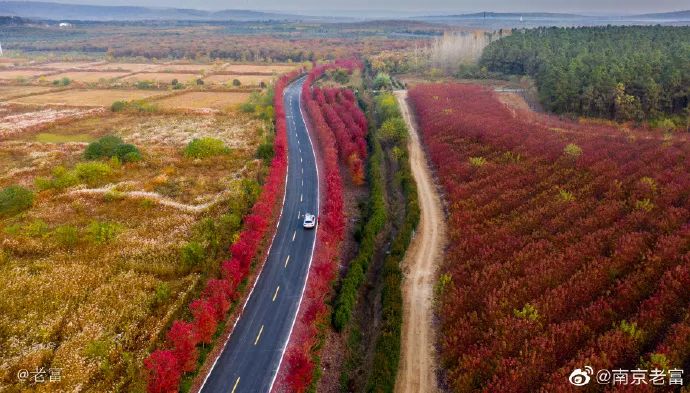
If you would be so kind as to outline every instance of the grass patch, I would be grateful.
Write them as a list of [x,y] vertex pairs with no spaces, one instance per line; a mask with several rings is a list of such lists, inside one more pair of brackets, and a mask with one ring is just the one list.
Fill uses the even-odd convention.
[[90,142],[94,140],[94,136],[87,134],[69,134],[71,135],[52,133],[38,133],[33,139],[38,142],[45,143],[58,143],[81,142]]
[[65,189],[80,184],[86,184],[92,187],[102,184],[107,181],[112,173],[112,169],[108,164],[101,162],[85,162],[83,163],[78,163],[73,169],[69,170],[61,166],[54,168],[52,172],[52,178],[37,178],[35,181],[36,186],[41,190],[54,189]]
[[33,205],[34,197],[34,193],[24,187],[17,185],[13,185],[6,187],[0,191],[0,217],[7,216],[12,216],[28,209]]
[[189,158],[197,158],[201,159],[221,155],[228,154],[231,150],[225,146],[224,142],[218,139],[209,137],[204,137],[206,138],[195,139],[188,143],[184,151],[184,155]]

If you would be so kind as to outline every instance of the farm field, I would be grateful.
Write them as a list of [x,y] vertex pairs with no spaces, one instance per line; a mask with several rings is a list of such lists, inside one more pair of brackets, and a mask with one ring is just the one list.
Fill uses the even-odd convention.
[[68,72],[47,76],[46,79],[58,80],[60,79],[67,78],[73,81],[89,83],[94,82],[98,82],[102,80],[110,80],[121,77],[128,74],[125,72],[102,72],[80,71],[75,71],[71,72]]
[[111,71],[115,70],[118,71],[122,70],[123,71],[138,72],[150,70],[154,69],[157,66],[153,64],[139,63],[100,63],[97,65],[87,67],[90,70]]
[[259,86],[262,81],[267,84],[274,79],[272,76],[258,75],[211,75],[203,79],[206,84],[219,85],[232,85],[233,80],[239,80],[242,86]]
[[211,109],[222,110],[230,109],[247,100],[251,95],[251,93],[237,92],[189,92],[178,95],[176,95],[156,101],[156,104],[163,109],[203,109],[207,108]]
[[6,100],[14,97],[37,93],[47,92],[53,89],[49,87],[35,86],[20,86],[0,85],[0,100]]
[[215,70],[223,70],[223,64],[157,64],[152,67],[152,71],[163,72],[179,72],[194,73],[211,72]]
[[35,78],[41,75],[49,73],[49,71],[45,70],[15,70],[11,69],[7,70],[2,69],[0,72],[0,80],[11,80],[9,81],[20,79],[30,79]]
[[104,112],[104,108],[95,108],[91,109],[79,108],[53,108],[33,107],[20,105],[4,104],[0,104],[0,136],[10,138],[19,135],[28,130],[40,128],[45,125],[60,121],[73,120],[88,116],[92,116]]
[[65,70],[77,69],[86,68],[91,68],[97,66],[103,62],[97,62],[91,61],[83,62],[76,61],[74,62],[52,62],[44,63],[33,65],[34,67],[46,69]]
[[[143,360],[165,332],[168,322],[184,312],[188,300],[209,275],[215,275],[219,265],[216,258],[225,254],[252,202],[266,168],[264,161],[256,158],[257,146],[267,138],[269,124],[248,114],[227,111],[217,115],[115,113],[105,109],[55,108],[38,106],[67,98],[72,105],[110,105],[114,99],[144,98],[156,92],[72,89],[69,95],[53,96],[28,105],[2,104],[0,110],[0,189],[18,185],[30,191],[34,200],[20,214],[0,211],[0,348],[0,385],[15,391],[27,388],[16,376],[19,370],[44,366],[62,369],[61,382],[46,385],[45,389],[72,391],[86,385],[94,391],[109,391],[115,386],[124,391],[143,391],[145,387]],[[115,135],[138,154],[87,160],[88,143],[100,143],[103,137]],[[195,139],[214,138],[224,147],[208,157],[187,156],[187,146]]]
[[302,64],[283,65],[277,64],[273,65],[247,64],[228,64],[223,67],[223,71],[243,73],[277,73],[279,74],[288,72],[298,68]]
[[449,84],[417,85],[409,92],[423,139],[449,205],[449,243],[437,288],[441,363],[447,370],[447,382],[453,391],[516,392],[520,391],[569,392],[573,387],[566,382],[573,369],[587,365],[599,369],[687,369],[690,359],[687,343],[690,317],[687,310],[690,293],[689,237],[690,145],[686,138],[598,124],[569,122],[504,106],[493,92],[477,85]]
[[190,73],[173,73],[161,72],[157,73],[151,72],[147,72],[143,73],[138,73],[121,79],[122,83],[135,83],[139,81],[151,81],[161,83],[170,84],[172,80],[177,79],[179,83],[183,84],[187,83],[191,83],[202,77],[200,74]]
[[94,89],[71,89],[62,91],[43,94],[25,97],[12,100],[12,102],[24,104],[53,105],[84,106],[92,107],[97,106],[109,107],[114,101],[123,100],[135,100],[149,98],[166,93],[159,91],[142,90]]

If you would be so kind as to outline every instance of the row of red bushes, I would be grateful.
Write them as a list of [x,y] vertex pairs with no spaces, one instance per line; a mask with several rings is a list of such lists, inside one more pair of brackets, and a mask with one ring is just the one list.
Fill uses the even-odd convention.
[[[343,187],[338,164],[339,150],[335,132],[325,117],[320,102],[316,99],[318,88],[312,89],[311,84],[329,68],[343,68],[352,70],[356,67],[361,67],[360,63],[353,61],[338,61],[331,64],[314,67],[306,79],[302,89],[302,103],[305,108],[311,133],[315,140],[321,165],[320,170],[320,183],[325,187],[321,191],[322,201],[317,242],[305,293],[286,355],[286,368],[281,372],[277,387],[292,392],[305,392],[313,381],[315,364],[313,358],[313,351],[318,342],[319,324],[327,324],[329,312],[325,303],[325,294],[330,292],[331,283],[335,277],[339,247],[344,235],[345,223],[343,208]],[[338,98],[330,103],[339,104]]]
[[167,333],[164,348],[152,352],[144,362],[147,373],[147,392],[152,393],[166,393],[178,391],[180,380],[184,373],[194,371],[197,366],[197,344],[210,344],[220,322],[224,320],[233,301],[237,300],[240,295],[237,291],[238,287],[249,275],[252,260],[256,257],[262,242],[274,228],[273,223],[276,210],[284,191],[284,185],[287,168],[287,140],[286,121],[282,96],[286,84],[298,75],[298,71],[280,77],[276,83],[274,93],[274,101],[276,133],[274,144],[275,154],[258,199],[254,205],[250,214],[244,217],[242,230],[238,238],[230,248],[231,258],[223,262],[221,268],[222,273],[221,278],[209,279],[200,297],[190,303],[189,308],[193,317],[191,321],[175,320]]
[[[455,84],[416,85],[410,93],[425,144],[445,192],[449,209],[449,240],[439,288],[441,299],[439,307],[441,359],[452,391],[520,392],[556,392],[577,390],[566,379],[575,368],[622,369],[683,368],[690,360],[690,142],[683,136],[664,137],[633,130],[624,133],[614,127],[573,123],[550,116],[510,111],[493,93],[481,87]],[[649,391],[648,387],[637,385],[634,391]]]
[[[352,90],[341,88],[326,88],[322,89],[315,87],[308,92],[310,99],[318,104],[326,123],[334,135],[340,159],[347,164],[354,183],[360,185],[364,183],[365,173],[364,163],[367,155],[366,135],[368,130],[368,126],[366,117],[358,105],[355,95]],[[340,60],[336,62],[314,67],[310,75],[312,81],[318,80],[328,69],[337,69],[344,70],[350,74],[356,69],[362,69],[362,63],[355,60]]]

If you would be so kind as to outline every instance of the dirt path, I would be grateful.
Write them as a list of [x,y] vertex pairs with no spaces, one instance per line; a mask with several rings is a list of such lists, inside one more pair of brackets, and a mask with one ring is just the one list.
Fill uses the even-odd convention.
[[401,351],[401,360],[398,372],[395,391],[401,393],[438,392],[435,374],[436,366],[434,347],[434,335],[432,327],[433,291],[437,267],[441,260],[445,239],[445,222],[441,202],[433,181],[407,102],[407,91],[396,91],[396,96],[403,116],[410,130],[409,148],[412,172],[417,184],[421,211],[421,217],[417,233],[408,250],[403,265],[405,276],[403,283],[403,319]]

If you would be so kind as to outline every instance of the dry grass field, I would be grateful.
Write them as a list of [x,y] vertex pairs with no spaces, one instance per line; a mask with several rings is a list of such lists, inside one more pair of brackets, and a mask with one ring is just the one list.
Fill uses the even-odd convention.
[[138,73],[121,79],[122,83],[135,83],[139,81],[149,81],[167,84],[171,84],[172,80],[177,79],[179,83],[185,84],[186,83],[191,83],[202,77],[200,74],[178,73],[152,72],[148,72],[144,73]]
[[64,108],[60,109],[35,107],[6,104],[0,104],[0,137],[9,138],[22,133],[30,129],[37,129],[49,124],[61,121],[77,119],[105,112],[103,108],[86,109],[80,108]]
[[237,92],[190,92],[166,98],[156,101],[161,108],[168,109],[209,109],[224,110],[231,109],[244,102],[250,97],[251,93]]
[[49,73],[49,71],[45,70],[28,70],[6,69],[2,69],[0,72],[0,80],[13,81],[19,79],[32,79],[44,74]]
[[206,84],[230,86],[235,79],[239,80],[242,86],[259,86],[261,81],[267,84],[274,79],[272,76],[254,75],[212,75],[203,79]]
[[0,85],[0,100],[6,100],[15,97],[38,93],[47,92],[53,89],[49,87],[37,86],[20,86],[4,85]]
[[280,74],[288,72],[293,70],[301,66],[301,64],[232,64],[227,64],[223,69],[223,71],[235,72],[248,73],[276,73]]
[[[175,65],[173,73],[160,72],[162,65],[133,63],[55,62],[28,70],[0,69],[0,79],[9,80],[0,86],[0,193],[8,187],[25,187],[33,199],[19,211],[0,210],[0,391],[24,392],[85,391],[145,391],[143,360],[159,341],[169,322],[184,313],[189,299],[210,274],[214,276],[254,199],[268,164],[257,158],[258,145],[267,141],[271,123],[234,109],[252,93],[190,91],[165,98],[173,91],[167,88],[174,78],[183,83],[198,79],[200,69],[220,69],[221,65]],[[86,146],[113,134],[139,151],[134,159],[86,159]],[[134,85],[138,80],[158,80],[166,89],[83,88],[84,84],[153,69],[115,82]],[[61,382],[30,386],[17,379],[18,370],[34,370],[38,367],[61,369]],[[219,139],[227,150],[203,159],[186,156],[185,148],[193,139],[210,138]],[[115,113],[110,108],[114,101],[144,100],[155,104],[149,112],[130,108]],[[68,86],[52,86],[52,80],[72,79]],[[243,84],[256,83],[253,76],[239,76]],[[203,250],[190,257],[189,248]],[[270,76],[256,76],[257,80],[269,80]],[[195,73],[180,73],[190,67]],[[16,83],[20,77],[31,83]]]
[[133,100],[149,98],[166,93],[159,91],[142,90],[92,89],[73,89],[25,97],[12,100],[11,102],[15,103],[45,105],[58,105],[79,106],[94,107],[98,106],[109,107],[114,101],[123,100]]
[[[88,117],[58,124],[0,139],[0,189],[12,185],[23,185],[35,194],[33,205],[21,214],[0,216],[0,379],[0,385],[12,391],[22,391],[26,388],[15,378],[18,371],[42,366],[61,369],[61,382],[36,386],[37,391],[82,391],[86,385],[89,391],[143,391],[142,361],[170,320],[176,317],[207,271],[212,271],[217,264],[211,255],[202,260],[184,258],[182,251],[193,240],[210,251],[215,241],[228,242],[239,228],[240,220],[251,204],[250,190],[257,189],[256,179],[265,166],[262,161],[254,158],[257,146],[265,136],[267,124],[244,114],[195,115],[108,113],[95,117]],[[122,163],[111,160],[86,161],[83,156],[87,141],[111,133],[138,147],[143,158],[139,162]],[[199,160],[185,157],[184,148],[192,138],[214,137],[224,141],[229,150],[227,154]]]
[[74,71],[72,72],[67,72],[54,75],[47,76],[46,79],[53,80],[58,80],[64,78],[68,78],[73,81],[80,82],[89,83],[94,82],[98,82],[102,80],[106,81],[121,77],[128,74],[127,72],[102,72],[80,71]]
[[222,64],[201,64],[203,65],[195,64],[158,64],[153,66],[152,70],[158,72],[191,72],[196,73],[207,72],[211,72],[215,70],[222,70]]
[[79,62],[52,62],[40,64],[36,65],[36,67],[47,69],[63,70],[67,70],[85,68],[91,68],[98,65],[103,62],[85,61]]
[[99,70],[115,70],[120,71],[139,72],[153,69],[156,65],[141,63],[105,63],[94,66],[88,67],[88,69]]

